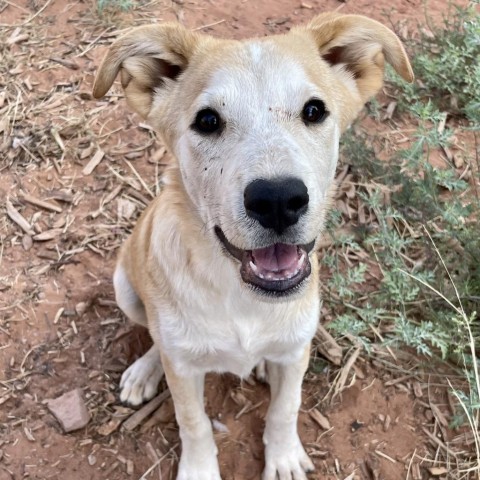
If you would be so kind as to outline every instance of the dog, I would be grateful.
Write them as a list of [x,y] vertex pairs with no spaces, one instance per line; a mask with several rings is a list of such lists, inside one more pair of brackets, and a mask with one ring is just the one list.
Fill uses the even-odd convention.
[[264,361],[271,393],[264,434],[265,454],[264,480],[305,480],[314,467],[296,433],[303,377],[308,364],[310,345],[320,317],[318,261],[315,250],[332,195],[341,133],[348,127],[368,100],[382,87],[385,60],[407,81],[413,81],[413,71],[399,38],[388,28],[366,16],[325,13],[285,34],[239,41],[219,39],[191,31],[176,23],[141,26],[128,32],[111,45],[95,78],[93,97],[104,97],[119,73],[127,104],[158,132],[175,159],[164,176],[164,187],[140,218],[121,250],[113,279],[117,304],[130,320],[147,327],[155,345],[124,372],[121,381],[121,401],[135,406],[153,397],[164,373],[172,396],[182,444],[177,480],[219,480],[220,474],[211,424],[203,405],[204,376],[208,372],[232,372],[243,378]]

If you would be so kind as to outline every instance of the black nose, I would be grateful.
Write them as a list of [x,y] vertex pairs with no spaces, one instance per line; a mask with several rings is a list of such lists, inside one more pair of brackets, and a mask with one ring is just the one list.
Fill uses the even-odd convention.
[[244,205],[248,216],[258,221],[263,227],[274,230],[279,234],[283,233],[288,227],[297,223],[301,215],[307,211],[309,199],[308,190],[305,184],[300,180],[296,178],[285,178],[287,179],[269,180],[259,179],[255,180],[248,185],[244,192]]

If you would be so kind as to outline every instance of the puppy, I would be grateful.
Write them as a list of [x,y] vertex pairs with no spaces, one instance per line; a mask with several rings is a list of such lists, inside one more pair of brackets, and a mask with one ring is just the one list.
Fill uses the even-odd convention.
[[165,175],[163,190],[141,216],[133,232],[124,245],[113,277],[117,304],[130,319],[148,328],[155,345],[123,373],[121,384],[121,400],[135,406],[154,396],[164,372],[174,403],[182,444],[177,480],[219,480],[220,475],[210,420],[204,412],[203,389],[205,372],[232,372],[245,378],[258,363],[266,362],[271,394],[264,435],[265,453],[264,480],[304,480],[313,467],[296,432],[302,380],[308,363],[310,342],[316,330],[320,312],[318,268],[315,244],[320,235],[333,188],[340,136],[366,103],[382,87],[385,59],[406,81],[413,81],[412,70],[401,42],[389,28],[363,16],[328,13],[317,16],[308,26],[292,29],[288,34],[240,41],[222,40],[187,30],[178,24],[166,23],[135,28],[115,42],[108,51],[95,80],[93,95],[100,99],[109,89],[119,73],[128,105],[156,129],[176,160]]

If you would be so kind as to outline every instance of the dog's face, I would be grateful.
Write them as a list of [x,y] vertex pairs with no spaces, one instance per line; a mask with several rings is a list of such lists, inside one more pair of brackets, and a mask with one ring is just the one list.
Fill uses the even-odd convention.
[[190,32],[177,25],[168,24],[138,28],[118,40],[108,52],[95,82],[94,95],[100,97],[108,90],[119,70],[128,103],[158,130],[177,159],[185,189],[208,234],[217,237],[219,252],[222,247],[240,267],[242,280],[262,294],[288,295],[305,284],[310,272],[309,256],[321,231],[332,189],[337,160],[340,134],[356,116],[364,104],[382,86],[385,57],[407,81],[413,77],[406,55],[397,37],[389,30],[378,23],[360,16],[327,14],[318,17],[307,27],[296,29],[286,35],[240,42],[219,40]]

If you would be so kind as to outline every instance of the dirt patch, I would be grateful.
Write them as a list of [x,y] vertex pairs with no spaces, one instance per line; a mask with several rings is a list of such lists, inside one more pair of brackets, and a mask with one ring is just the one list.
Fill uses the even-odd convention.
[[[0,260],[0,479],[106,479],[139,478],[156,463],[148,478],[174,478],[180,448],[171,402],[166,400],[155,424],[143,423],[131,433],[121,429],[120,423],[134,412],[118,404],[118,380],[126,365],[148,346],[147,334],[129,326],[114,305],[111,279],[116,251],[132,227],[135,219],[157,190],[159,176],[170,158],[149,128],[128,111],[117,86],[104,101],[93,101],[90,94],[94,72],[117,30],[135,24],[177,19],[215,35],[237,38],[285,31],[325,10],[360,13],[401,26],[403,35],[413,32],[424,2],[420,0],[378,1],[360,0],[355,2],[270,0],[264,1],[151,2],[124,14],[105,12],[101,17],[90,3],[18,1],[14,3],[0,0],[1,21],[0,110],[0,192],[6,207],[2,210]],[[424,427],[454,441],[455,437],[438,418],[451,413],[444,381],[437,377],[431,386],[413,367],[405,373],[405,364],[388,357],[395,368],[386,368],[385,351],[375,363],[358,360],[348,380],[353,384],[331,403],[323,402],[339,370],[319,361],[315,352],[304,385],[304,401],[299,422],[301,436],[318,469],[311,478],[333,479],[346,478],[379,479],[426,478],[438,443],[425,435]],[[258,479],[263,466],[262,429],[268,401],[268,388],[254,380],[242,383],[232,376],[208,376],[206,398],[208,415],[225,425],[229,433],[216,433],[222,474],[225,479]],[[81,388],[92,419],[86,428],[65,436],[44,402],[75,388]],[[324,431],[311,417],[311,409],[318,408],[327,416],[332,428]],[[443,0],[428,2],[429,15],[436,20],[446,11]],[[24,217],[25,224],[12,221],[13,211]],[[99,163],[92,171],[85,166]]]

